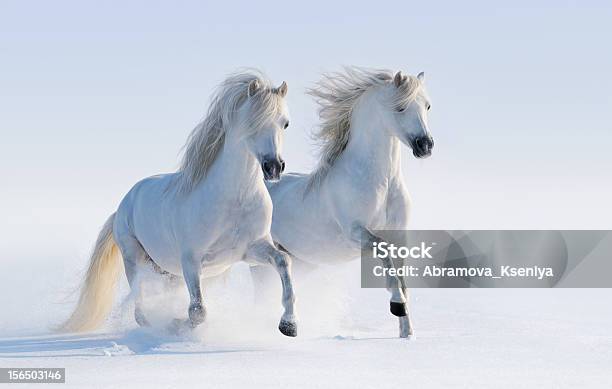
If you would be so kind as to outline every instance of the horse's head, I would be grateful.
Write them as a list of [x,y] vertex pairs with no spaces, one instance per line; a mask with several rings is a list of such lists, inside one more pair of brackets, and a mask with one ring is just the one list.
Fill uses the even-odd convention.
[[425,158],[431,155],[434,143],[428,127],[428,112],[431,107],[424,85],[424,72],[419,73],[417,77],[404,75],[400,71],[395,74],[393,81],[387,84],[384,92],[387,96],[386,122],[388,123],[386,127],[392,136],[396,136],[405,144],[411,147],[416,158]]
[[254,131],[250,131],[246,139],[246,143],[249,150],[259,161],[266,180],[278,180],[285,167],[285,163],[281,156],[283,131],[289,127],[289,115],[287,106],[284,99],[288,91],[287,83],[283,82],[278,88],[265,87],[259,80],[255,79],[248,84],[248,97],[241,110],[244,117],[244,122],[250,126],[254,124]]

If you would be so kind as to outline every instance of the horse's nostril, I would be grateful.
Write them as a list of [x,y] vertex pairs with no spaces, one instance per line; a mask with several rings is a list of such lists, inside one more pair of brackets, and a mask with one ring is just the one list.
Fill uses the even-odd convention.
[[416,147],[421,150],[426,151],[430,150],[433,146],[433,140],[432,138],[427,136],[423,136],[416,139],[415,142]]
[[269,171],[270,167],[270,162],[266,160],[266,161],[263,162],[262,166],[265,171]]
[[281,167],[281,172],[285,170],[285,161],[281,159],[280,161]]

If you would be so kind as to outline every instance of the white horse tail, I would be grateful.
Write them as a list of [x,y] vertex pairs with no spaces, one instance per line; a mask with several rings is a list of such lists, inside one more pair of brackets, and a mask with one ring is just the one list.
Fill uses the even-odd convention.
[[113,225],[115,214],[113,213],[108,219],[100,232],[93,251],[85,279],[80,292],[80,296],[76,308],[70,317],[59,329],[63,332],[80,332],[93,330],[100,326],[112,308],[116,284],[122,265],[122,260],[120,252],[113,238]]

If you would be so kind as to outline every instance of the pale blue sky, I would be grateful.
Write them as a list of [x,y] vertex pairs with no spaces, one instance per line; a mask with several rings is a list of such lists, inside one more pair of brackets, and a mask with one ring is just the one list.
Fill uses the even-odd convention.
[[437,143],[432,159],[418,162],[405,153],[405,175],[414,201],[413,228],[612,228],[610,168],[612,164],[612,96],[611,3],[570,1],[516,2],[504,7],[486,2],[338,2],[326,1],[290,2],[256,2],[120,1],[5,1],[0,2],[0,174],[2,181],[1,248],[14,252],[22,242],[54,242],[59,250],[88,250],[96,230],[134,182],[145,176],[176,169],[180,148],[194,124],[201,118],[214,85],[239,66],[258,66],[277,82],[288,81],[292,124],[287,134],[284,154],[289,170],[308,171],[314,163],[314,149],[307,135],[317,123],[314,103],[304,92],[325,71],[337,70],[343,65],[382,67],[414,74],[424,70],[433,104],[430,126]]

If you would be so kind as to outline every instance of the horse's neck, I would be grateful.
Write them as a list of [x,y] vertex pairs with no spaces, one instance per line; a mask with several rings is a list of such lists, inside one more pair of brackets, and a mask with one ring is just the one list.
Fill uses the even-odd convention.
[[359,163],[361,168],[359,174],[367,174],[371,177],[378,177],[382,180],[386,180],[392,177],[401,179],[401,154],[400,141],[395,137],[389,136],[384,128],[384,124],[380,117],[366,108],[360,107],[353,112],[351,124],[349,141],[344,152],[347,160]]
[[212,168],[216,170],[215,174],[220,180],[218,189],[224,192],[229,196],[242,196],[246,193],[252,192],[255,186],[259,181],[263,182],[263,176],[257,160],[248,150],[245,142],[239,140],[229,134],[227,134],[222,148]]
[[250,152],[247,148],[245,142],[227,138],[220,156],[220,162],[223,164],[222,168],[228,180],[235,184],[236,188],[249,188],[254,181],[263,181],[261,169],[257,160]]

